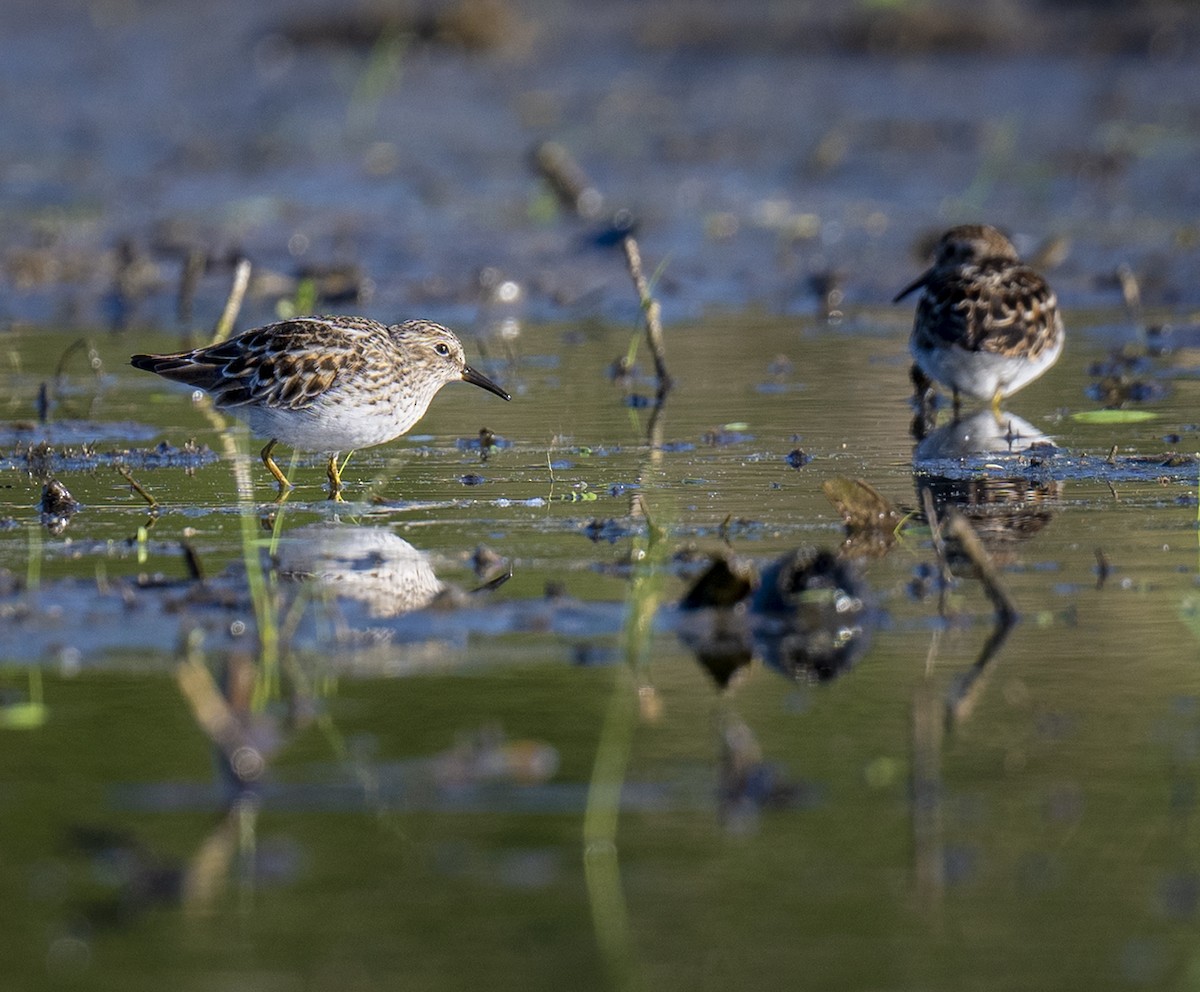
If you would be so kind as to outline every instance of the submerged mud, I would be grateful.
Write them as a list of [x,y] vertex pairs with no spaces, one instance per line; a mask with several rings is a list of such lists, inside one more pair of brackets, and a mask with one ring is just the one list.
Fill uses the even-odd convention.
[[[526,318],[636,317],[616,247],[621,232],[636,230],[669,321],[719,307],[842,318],[846,307],[885,302],[906,282],[927,238],[952,221],[987,220],[1012,230],[1023,255],[1037,260],[1068,307],[1113,304],[1134,276],[1141,306],[1197,305],[1196,185],[1198,16],[1189,5],[1011,4],[992,14],[975,5],[724,5],[532,4],[514,0],[465,0],[461,3],[354,9],[326,3],[104,8],[90,17],[68,1],[16,10],[0,43],[0,134],[8,151],[0,273],[8,319],[98,324],[212,325],[239,256],[255,264],[246,321],[261,324],[280,304],[358,311],[392,320],[417,314],[508,335]],[[586,172],[589,208],[583,218],[562,210],[530,159],[547,139],[567,146]],[[56,52],[87,52],[63,72]]]

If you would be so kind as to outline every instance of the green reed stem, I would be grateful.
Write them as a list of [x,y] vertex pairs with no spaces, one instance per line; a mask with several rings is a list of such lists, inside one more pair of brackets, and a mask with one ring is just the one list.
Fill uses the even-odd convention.
[[347,114],[349,128],[355,132],[360,133],[373,129],[377,121],[379,107],[383,97],[389,90],[398,85],[402,76],[405,55],[411,42],[411,35],[400,31],[390,31],[382,34],[373,46],[364,69],[357,81],[350,98]]
[[254,691],[253,702],[254,709],[258,710],[279,693],[279,625],[273,585],[263,567],[258,531],[257,517],[254,505],[243,502],[240,507],[240,516],[243,557],[248,587],[254,611],[259,640],[259,674]]
[[625,990],[641,988],[644,984],[637,968],[630,933],[630,923],[621,880],[617,839],[622,793],[631,756],[639,708],[639,690],[646,681],[645,668],[653,621],[661,594],[661,573],[658,567],[665,550],[663,532],[648,521],[648,536],[644,549],[638,541],[634,549],[635,568],[629,594],[629,612],[622,638],[626,664],[618,666],[601,730],[585,810],[583,828],[585,876],[596,939],[614,988]]
[[627,908],[620,877],[619,853],[616,840],[622,790],[631,753],[637,709],[636,693],[627,668],[618,667],[602,728],[588,794],[583,827],[585,877],[596,940],[615,989],[631,989],[639,986],[634,965]]

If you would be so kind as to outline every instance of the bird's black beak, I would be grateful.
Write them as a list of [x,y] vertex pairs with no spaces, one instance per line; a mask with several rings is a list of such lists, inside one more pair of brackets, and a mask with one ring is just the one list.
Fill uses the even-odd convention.
[[464,381],[476,385],[489,391],[507,401],[511,400],[511,396],[493,381],[481,373],[468,366],[463,369],[461,377]]
[[900,292],[893,298],[893,303],[898,302],[916,290],[924,286],[929,280],[933,272],[932,268],[925,272]]

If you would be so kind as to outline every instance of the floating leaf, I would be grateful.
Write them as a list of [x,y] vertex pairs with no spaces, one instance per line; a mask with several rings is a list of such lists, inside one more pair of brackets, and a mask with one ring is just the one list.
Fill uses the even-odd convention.
[[1141,423],[1155,419],[1159,416],[1156,412],[1141,410],[1107,409],[1082,411],[1071,414],[1071,419],[1079,423],[1108,425],[1115,424]]
[[846,526],[848,548],[860,554],[884,554],[895,538],[895,532],[902,518],[887,499],[865,481],[835,476],[822,484],[823,493],[836,507]]

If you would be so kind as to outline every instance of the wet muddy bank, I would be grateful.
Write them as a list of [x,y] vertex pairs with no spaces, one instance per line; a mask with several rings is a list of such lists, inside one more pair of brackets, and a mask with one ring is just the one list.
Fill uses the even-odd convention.
[[[765,5],[720,6],[548,5],[469,3],[430,6],[422,15],[310,5],[118,8],[63,3],[22,10],[3,41],[5,156],[2,317],[41,323],[209,325],[227,288],[231,258],[246,254],[256,265],[246,320],[261,323],[282,299],[387,317],[420,313],[478,328],[529,318],[635,317],[612,232],[614,211],[626,210],[638,233],[669,322],[717,308],[753,306],[775,313],[837,313],[844,304],[883,303],[908,279],[924,236],[950,222],[984,218],[1014,231],[1022,251],[1057,263],[1051,279],[1068,306],[1109,305],[1120,299],[1119,268],[1138,275],[1144,304],[1195,308],[1197,186],[1192,165],[1200,142],[1195,10],[1189,5],[1040,5],[868,8],[851,4],[794,12]],[[594,182],[603,206],[588,222],[565,215],[530,163],[532,148],[549,138],[566,144]],[[52,52],[86,52],[64,72]]]

